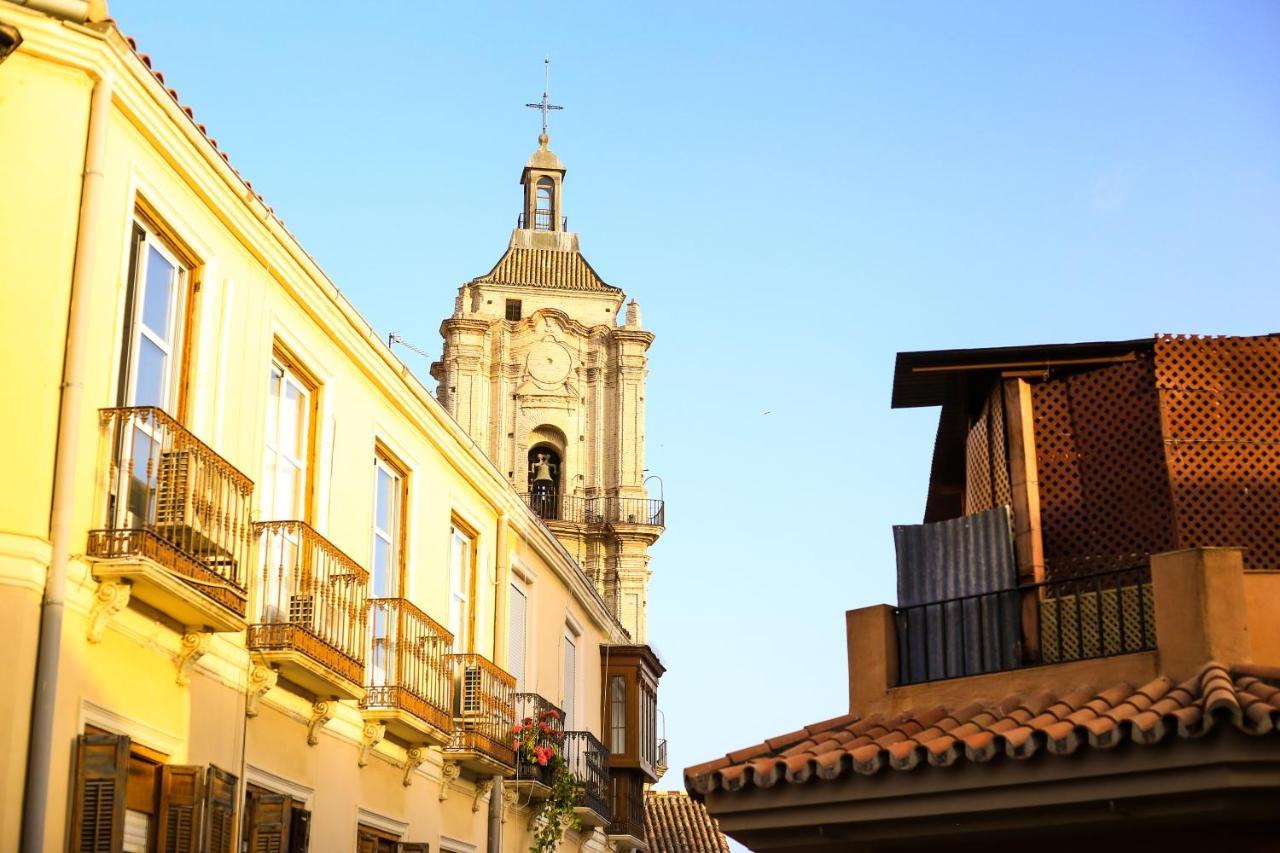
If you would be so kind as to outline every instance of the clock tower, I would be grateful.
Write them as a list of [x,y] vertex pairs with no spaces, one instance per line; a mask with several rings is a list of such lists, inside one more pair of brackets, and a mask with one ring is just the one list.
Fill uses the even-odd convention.
[[649,548],[664,530],[664,506],[645,492],[644,411],[647,351],[655,336],[643,328],[638,304],[617,287],[606,283],[580,252],[578,234],[569,231],[563,205],[564,165],[549,148],[545,126],[537,147],[521,173],[522,211],[504,254],[490,271],[460,286],[452,315],[442,323],[443,358],[431,366],[440,402],[484,450],[581,565],[637,644],[646,642],[646,594]]

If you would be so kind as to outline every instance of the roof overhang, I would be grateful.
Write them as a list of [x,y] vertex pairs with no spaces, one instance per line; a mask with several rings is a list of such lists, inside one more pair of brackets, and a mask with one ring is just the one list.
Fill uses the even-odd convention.
[[1107,750],[1084,750],[1065,757],[1041,752],[1033,757],[884,774],[800,785],[784,784],[769,789],[749,788],[734,793],[715,789],[704,796],[707,808],[725,833],[756,851],[819,848],[826,850],[867,850],[886,844],[959,843],[1031,836],[1050,837],[1059,832],[1139,832],[1139,827],[1151,822],[1166,830],[1180,822],[1200,825],[1218,820],[1271,821],[1280,784],[1280,738],[1250,736],[1221,725],[1202,738],[1147,745],[1126,742]]
[[1154,337],[1133,340],[967,349],[901,352],[897,354],[892,392],[892,408],[939,406],[953,398],[957,383],[976,375],[996,377],[1009,373],[1027,373],[1065,367],[1084,368],[1133,359],[1138,351],[1150,351],[1154,346]]

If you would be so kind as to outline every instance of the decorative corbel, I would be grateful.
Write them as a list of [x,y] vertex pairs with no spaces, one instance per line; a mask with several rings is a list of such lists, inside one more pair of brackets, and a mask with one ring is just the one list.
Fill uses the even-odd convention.
[[315,702],[312,706],[307,735],[307,744],[313,746],[318,743],[318,730],[328,723],[334,716],[336,703],[328,700],[321,700]]
[[531,809],[526,827],[527,831],[532,832],[538,819],[542,816],[543,812],[547,806],[547,801],[543,801],[535,806]]
[[181,686],[186,686],[190,684],[190,672],[196,661],[208,652],[212,641],[212,633],[202,631],[197,628],[188,628],[181,638],[180,650],[176,662],[177,668],[176,683]]
[[445,801],[448,797],[452,782],[460,776],[461,770],[461,765],[456,761],[445,760],[442,765],[441,770],[442,777],[439,798],[440,801]]
[[505,823],[507,819],[507,813],[508,809],[515,806],[519,798],[519,792],[516,786],[508,784],[503,787],[502,798],[501,822]]
[[90,643],[100,642],[108,622],[127,605],[131,594],[130,585],[116,581],[105,581],[98,585],[91,610],[87,638]]
[[369,755],[372,750],[385,736],[386,728],[384,724],[372,721],[366,721],[361,734],[361,749],[357,765],[362,768],[368,764]]
[[473,813],[477,813],[480,808],[480,800],[493,789],[493,781],[491,777],[477,782],[475,786],[475,793],[472,808]]
[[278,683],[278,672],[273,668],[260,664],[254,664],[249,674],[246,701],[245,714],[250,717],[256,717],[259,712],[259,704],[261,700]]
[[408,749],[406,753],[406,760],[404,766],[403,786],[407,787],[411,785],[413,772],[426,760],[428,752],[428,748],[424,746],[419,746]]

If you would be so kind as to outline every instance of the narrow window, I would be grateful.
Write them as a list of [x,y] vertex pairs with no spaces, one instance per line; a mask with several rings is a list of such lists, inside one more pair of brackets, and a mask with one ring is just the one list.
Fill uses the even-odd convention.
[[522,319],[522,301],[517,299],[507,299],[505,303],[505,316],[507,321],[515,322]]
[[535,229],[548,231],[553,230],[554,214],[553,204],[554,184],[550,178],[544,177],[538,180],[536,187]]
[[564,730],[572,730],[574,724],[576,697],[576,649],[575,638],[570,628],[566,627],[564,642],[564,677],[562,706],[564,713]]
[[454,653],[464,653],[472,651],[473,592],[474,584],[474,538],[455,523],[451,528],[450,561],[450,593],[449,628],[454,636]]
[[610,749],[613,754],[621,754],[626,752],[626,684],[623,676],[612,676],[610,683]]
[[405,496],[406,479],[402,468],[390,460],[384,452],[375,451],[375,482],[371,595],[376,598],[394,597],[400,594],[403,570],[403,527],[402,518]]
[[524,692],[526,661],[526,634],[528,599],[526,593],[519,584],[513,582],[511,586],[509,610],[510,617],[509,634],[509,671],[516,679],[518,692]]
[[125,330],[119,386],[119,405],[124,406],[154,406],[176,416],[179,363],[185,296],[189,271],[151,229],[135,221],[126,301]]
[[[261,506],[265,519],[279,521],[305,521],[310,490],[309,473],[313,440],[312,431],[314,386],[278,352],[270,364]],[[295,577],[301,544],[297,528],[290,526],[267,538],[261,552],[263,573],[261,615],[264,623],[304,618],[309,622],[314,614],[313,604],[294,588],[299,579]]]

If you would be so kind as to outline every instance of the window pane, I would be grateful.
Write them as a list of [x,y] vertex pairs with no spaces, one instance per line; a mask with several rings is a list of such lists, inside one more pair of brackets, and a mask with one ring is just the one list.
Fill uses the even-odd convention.
[[392,593],[388,583],[391,576],[391,551],[389,543],[378,535],[374,540],[372,583],[372,592],[375,597],[389,597]]
[[618,754],[626,752],[625,732],[626,718],[626,688],[624,679],[620,676],[615,676],[611,679],[610,692],[610,749],[612,753]]
[[166,341],[170,341],[170,309],[175,273],[175,268],[152,246],[148,246],[143,309],[143,323],[160,338]]
[[167,357],[163,350],[145,336],[139,335],[138,355],[132,404],[138,406],[151,406],[164,407],[166,401],[164,392]]
[[273,518],[277,520],[294,520],[300,518],[298,492],[300,481],[300,471],[296,466],[283,459],[278,459],[275,474],[274,514]]
[[281,452],[296,459],[301,457],[300,451],[304,443],[303,437],[306,427],[305,393],[296,383],[286,380],[284,384],[284,399],[281,406],[280,447]]
[[391,521],[392,517],[392,505],[393,488],[392,478],[387,470],[379,466],[377,472],[375,519],[375,523],[378,529],[390,535],[392,531]]

